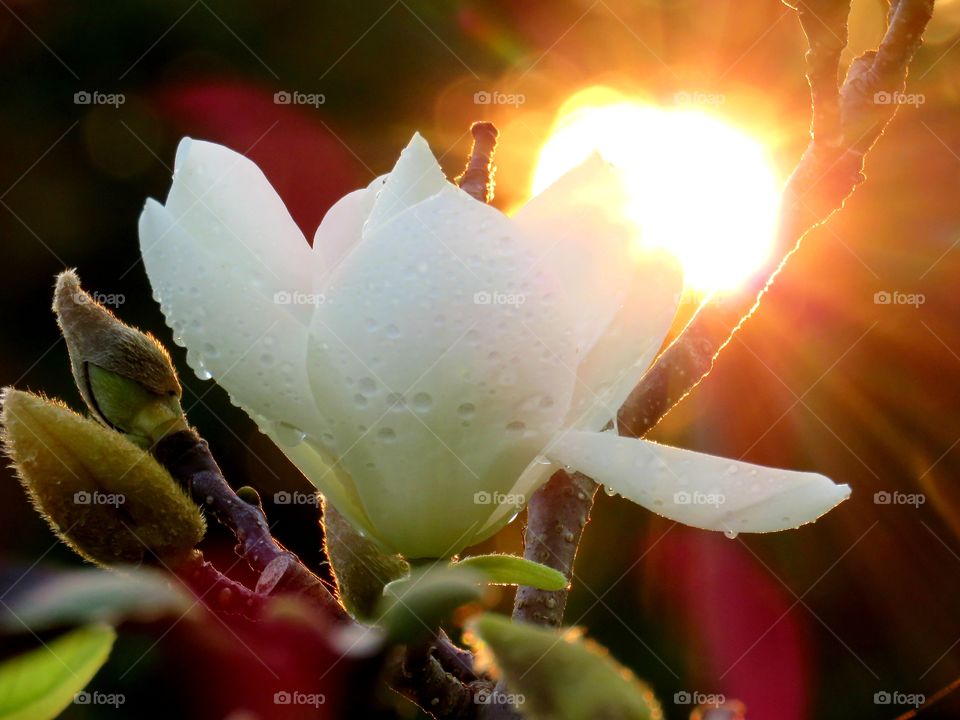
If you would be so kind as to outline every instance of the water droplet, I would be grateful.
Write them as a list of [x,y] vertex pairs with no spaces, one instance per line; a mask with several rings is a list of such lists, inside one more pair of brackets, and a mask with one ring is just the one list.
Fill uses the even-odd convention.
[[472,403],[466,402],[459,405],[457,411],[460,418],[464,420],[469,420],[474,417],[476,410],[475,405]]
[[522,432],[527,427],[523,421],[515,420],[510,422],[506,425],[506,429],[511,432]]
[[219,352],[215,346],[208,342],[202,345],[201,352],[203,356],[209,359],[214,359],[219,356]]
[[550,460],[546,456],[542,455],[538,455],[535,459],[535,463],[543,465],[548,465],[552,464]]
[[734,464],[730,464],[727,468],[725,472],[728,475],[732,475],[737,473],[739,469],[738,465]]
[[736,539],[738,535],[738,532],[734,530],[730,529],[726,529],[724,532],[725,537],[729,539]]
[[358,388],[359,392],[365,395],[371,395],[375,393],[377,388],[376,383],[374,380],[368,377],[363,377],[358,382]]
[[416,410],[422,412],[429,411],[433,405],[433,400],[430,394],[423,392],[419,392],[414,395],[413,400],[413,405]]
[[391,324],[386,327],[385,332],[386,336],[391,339],[396,339],[400,337],[401,333],[398,327],[393,324]]
[[389,443],[390,442],[394,442],[396,439],[396,433],[392,428],[388,427],[382,427],[378,432],[378,436],[381,441]]
[[296,447],[304,441],[306,434],[298,428],[286,422],[279,421],[274,424],[274,432],[278,440],[284,445],[291,448]]
[[616,495],[616,491],[613,487],[607,486],[605,486],[604,490],[605,494],[611,497],[615,496]]
[[367,407],[368,403],[367,397],[362,394],[358,393],[354,395],[354,403],[357,408],[363,408]]
[[209,369],[204,365],[202,361],[198,361],[194,370],[195,374],[199,379],[204,381],[212,379],[213,375]]
[[274,356],[270,353],[263,353],[260,357],[260,362],[263,367],[270,367],[274,364],[275,360]]

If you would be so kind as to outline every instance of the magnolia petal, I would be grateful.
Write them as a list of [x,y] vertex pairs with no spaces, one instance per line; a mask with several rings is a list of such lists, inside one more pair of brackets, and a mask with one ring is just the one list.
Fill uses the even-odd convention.
[[815,520],[849,496],[850,486],[836,484],[821,474],[776,469],[606,433],[572,432],[559,434],[547,453],[551,459],[580,471],[628,499],[663,516],[694,527],[730,533],[745,532],[770,532],[793,528]]
[[343,259],[347,254],[360,240],[364,224],[369,216],[379,192],[388,176],[384,175],[377,178],[367,187],[349,193],[332,205],[325,215],[314,236],[313,247],[316,268],[314,286],[315,290],[322,291],[324,279]]
[[415,133],[408,145],[402,152],[392,171],[388,175],[377,196],[363,231],[365,236],[383,225],[404,210],[429,197],[451,186],[425,140],[419,133]]
[[595,153],[583,163],[567,173],[520,209],[513,219],[531,238],[537,249],[536,262],[551,268],[561,278],[564,291],[575,312],[574,323],[579,351],[585,354],[602,333],[622,302],[633,277],[637,230],[625,218],[624,209],[629,198],[620,172]]
[[606,329],[582,360],[577,370],[578,380],[565,426],[572,428],[600,431],[615,418],[620,407],[652,362],[672,324],[683,289],[683,277],[679,264],[672,255],[663,250],[641,251],[634,260],[633,276],[624,300]]
[[213,377],[231,396],[232,401],[275,422],[286,423],[310,431],[317,417],[305,369],[307,329],[271,297],[266,297],[255,289],[247,267],[216,251],[176,222],[168,209],[149,199],[140,218],[139,231],[143,258],[152,287],[176,341],[188,348],[188,361],[201,377]]
[[[246,268],[252,284],[262,288],[268,296],[276,292],[310,292],[310,248],[282,201],[261,171],[251,160],[221,145],[183,138],[177,151],[173,181],[165,207],[184,230],[213,255],[228,258],[239,267]],[[295,314],[310,315],[306,308],[292,308]]]
[[407,557],[447,556],[465,547],[497,506],[497,502],[559,427],[572,393],[574,359],[567,310],[563,304],[557,280],[540,267],[532,272],[525,238],[506,216],[451,186],[368,235],[333,274],[311,330],[308,370],[313,389],[332,425],[319,440],[353,477],[364,506],[379,534]]

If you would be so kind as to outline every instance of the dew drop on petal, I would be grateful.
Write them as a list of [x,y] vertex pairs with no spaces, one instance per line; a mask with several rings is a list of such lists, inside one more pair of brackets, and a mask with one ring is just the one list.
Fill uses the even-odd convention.
[[396,439],[396,433],[392,428],[388,427],[382,427],[378,432],[378,436],[381,441],[389,443],[390,442],[394,442]]
[[475,416],[476,409],[473,403],[466,402],[459,405],[457,411],[460,418],[464,420],[470,420]]
[[274,433],[279,441],[284,445],[291,448],[298,446],[304,441],[306,434],[298,428],[286,422],[278,421],[273,425]]
[[419,392],[414,395],[413,402],[414,409],[421,412],[429,411],[433,405],[433,399],[429,393],[423,392]]
[[726,529],[724,532],[725,537],[732,540],[737,538],[738,532],[732,529]]

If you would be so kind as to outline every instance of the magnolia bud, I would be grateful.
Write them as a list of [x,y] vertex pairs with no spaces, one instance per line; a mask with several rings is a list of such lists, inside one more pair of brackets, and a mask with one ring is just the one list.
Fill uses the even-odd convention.
[[167,351],[155,338],[125,324],[80,287],[79,278],[73,270],[67,270],[58,275],[53,307],[68,348],[75,381],[82,397],[92,413],[105,424],[127,434],[140,445],[149,446],[167,434],[187,427],[180,404],[181,387]]
[[2,398],[3,443],[24,487],[36,508],[66,544],[87,560],[106,565],[122,562],[138,562],[151,555],[161,557],[177,555],[193,548],[205,534],[205,523],[198,508],[153,457],[120,434],[74,412],[59,402],[8,388]]

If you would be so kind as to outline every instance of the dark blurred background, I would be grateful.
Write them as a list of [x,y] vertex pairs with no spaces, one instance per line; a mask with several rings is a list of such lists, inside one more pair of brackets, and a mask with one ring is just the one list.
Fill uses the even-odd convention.
[[[122,319],[158,334],[186,368],[151,295],[138,251],[135,225],[144,200],[166,194],[177,140],[184,135],[222,142],[259,163],[309,238],[332,201],[387,170],[414,129],[426,136],[451,177],[462,169],[473,119],[491,119],[502,129],[496,204],[506,208],[526,199],[536,155],[561,104],[578,89],[596,84],[668,99],[679,90],[724,93],[727,102],[717,112],[763,140],[784,178],[806,145],[809,113],[801,33],[792,12],[774,0],[554,0],[550,2],[224,2],[217,0],[105,3],[0,1],[0,228],[4,330],[0,335],[0,381],[79,403],[49,303],[55,273],[75,266],[88,289],[116,297]],[[907,87],[925,102],[902,110],[867,160],[867,181],[828,225],[813,232],[713,373],[654,433],[659,440],[751,461],[824,473],[855,488],[852,499],[812,526],[776,535],[728,538],[675,525],[620,500],[601,495],[582,548],[568,617],[653,685],[670,719],[687,716],[680,692],[722,693],[746,701],[751,719],[894,718],[908,709],[884,698],[933,693],[960,676],[960,493],[954,480],[960,469],[960,299],[960,48],[960,0],[942,0]],[[196,716],[203,689],[231,681],[192,653],[190,629],[151,626],[126,630],[94,687],[128,696],[122,709],[71,706],[67,718]],[[315,565],[321,563],[320,533],[310,509],[272,505],[273,492],[307,485],[219,388],[184,371],[185,405],[233,482],[258,486],[280,537]],[[40,569],[81,563],[57,543],[6,469],[0,485],[0,557],[6,586],[31,582]],[[851,22],[851,55],[874,44],[882,32],[884,2],[857,0]],[[477,91],[524,94],[522,106],[473,104]],[[922,293],[919,306],[875,304],[875,292]],[[487,546],[518,551],[522,517]],[[923,493],[923,505],[883,504],[875,492]],[[919,716],[960,718],[960,700],[950,697]],[[277,92],[323,95],[322,105],[277,104]],[[210,544],[229,554],[229,544],[214,531]]]

